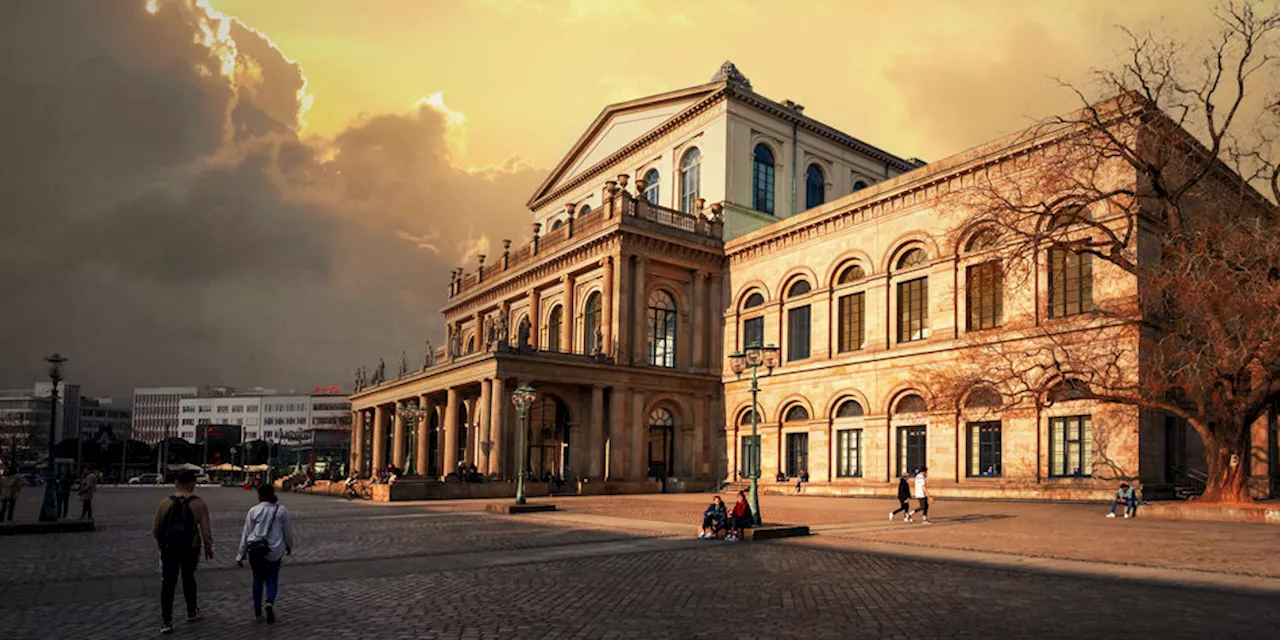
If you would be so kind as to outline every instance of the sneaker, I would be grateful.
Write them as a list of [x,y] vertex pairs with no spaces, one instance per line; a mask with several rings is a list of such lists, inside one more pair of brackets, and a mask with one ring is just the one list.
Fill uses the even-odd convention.
[[270,625],[275,623],[275,619],[274,608],[273,603],[267,603],[265,606],[265,613],[266,623]]
[[704,539],[706,538],[706,534],[701,532],[697,535],[698,539]]
[[895,512],[891,512],[888,518],[891,523],[894,519]]
[[201,618],[200,610],[198,608],[193,612],[188,612],[186,620],[189,623],[193,623],[199,621]]
[[1127,519],[1131,516],[1127,513],[1122,516],[1126,519]]
[[931,521],[930,521],[926,519],[921,523],[926,524],[931,524]]
[[1109,518],[1115,518],[1116,516],[1114,512],[1110,512],[1104,517]]
[[171,623],[163,623],[160,629],[159,633],[164,635],[173,634],[174,629]]

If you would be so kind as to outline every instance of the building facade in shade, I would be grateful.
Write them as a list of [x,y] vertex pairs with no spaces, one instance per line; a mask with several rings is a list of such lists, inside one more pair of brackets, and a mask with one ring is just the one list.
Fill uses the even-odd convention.
[[199,392],[198,387],[143,387],[134,389],[132,409],[132,438],[150,444],[154,444],[167,437],[177,437],[179,424],[179,403],[183,398],[195,398]]
[[[43,460],[47,453],[52,384],[40,381],[28,389],[0,390],[0,457],[8,458],[16,456],[24,460]],[[54,436],[56,442],[78,437],[87,441],[96,439],[105,442],[128,437],[130,428],[130,411],[113,406],[112,398],[81,396],[80,385],[59,383],[58,413]]]
[[195,443],[200,425],[232,425],[241,427],[244,441],[263,440],[273,442],[292,443],[308,441],[310,437],[308,430],[316,425],[348,428],[351,420],[350,404],[346,397],[337,392],[283,395],[265,389],[263,393],[247,392],[235,392],[224,396],[187,398],[179,401],[179,424],[176,436]]
[[104,439],[125,440],[131,438],[131,411],[114,405],[113,398],[83,396],[80,401],[79,416],[79,429],[82,439],[88,440],[93,439],[100,440]]
[[[708,84],[607,107],[531,197],[532,240],[453,273],[444,312],[448,341],[412,370],[390,375],[375,369],[352,396],[352,466],[367,472],[390,464],[436,479],[467,463],[494,478],[514,478],[523,441],[526,472],[583,481],[581,491],[692,489],[741,480],[755,459],[768,489],[790,489],[772,478],[808,474],[812,493],[866,495],[891,493],[896,477],[927,466],[937,495],[1098,499],[1124,478],[1152,485],[1171,481],[1172,467],[1198,464],[1186,427],[1153,412],[1074,399],[1067,380],[1045,407],[1013,405],[992,389],[971,390],[960,408],[943,406],[928,385],[929,371],[948,365],[959,351],[1005,340],[1007,325],[1071,333],[1094,306],[1137,300],[1136,282],[1108,265],[1067,253],[1046,253],[1028,287],[1006,286],[993,259],[995,236],[963,227],[967,216],[958,194],[977,177],[1038,170],[1033,155],[1051,141],[1012,136],[928,165],[899,158],[807,117],[799,105],[762,98],[728,62]],[[749,382],[734,375],[725,356],[753,343],[778,345],[781,355],[752,410]],[[1275,474],[1275,419],[1257,426],[1254,474]],[[538,392],[524,425],[513,415],[512,391],[529,384]],[[1113,339],[1138,344],[1116,324]],[[758,441],[749,436],[754,412]]]

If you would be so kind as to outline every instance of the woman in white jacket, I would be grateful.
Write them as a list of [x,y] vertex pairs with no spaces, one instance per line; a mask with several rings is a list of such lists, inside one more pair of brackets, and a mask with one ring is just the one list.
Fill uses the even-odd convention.
[[270,483],[258,486],[259,503],[248,510],[236,559],[239,566],[243,567],[243,561],[248,558],[253,574],[252,592],[255,622],[264,620],[263,591],[265,586],[265,620],[267,624],[275,624],[274,604],[278,589],[279,574],[283,556],[292,552],[293,535],[289,511],[278,503],[274,488]]

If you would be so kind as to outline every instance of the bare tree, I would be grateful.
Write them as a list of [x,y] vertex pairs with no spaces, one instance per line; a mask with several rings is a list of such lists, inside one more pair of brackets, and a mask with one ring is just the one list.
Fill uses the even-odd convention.
[[[1279,77],[1273,56],[1280,12],[1255,2],[1231,2],[1217,10],[1218,36],[1198,54],[1171,39],[1132,33],[1124,61],[1115,68],[1094,72],[1101,94],[1112,97],[1095,103],[1081,89],[1070,87],[1085,105],[1077,112],[1039,124],[1013,143],[1026,149],[1015,166],[982,172],[956,199],[964,220],[951,241],[962,244],[979,228],[999,238],[989,251],[1000,260],[1006,286],[1037,288],[1039,274],[1050,272],[1047,291],[1027,320],[1006,324],[1002,340],[975,339],[959,362],[933,374],[939,393],[959,399],[973,384],[991,384],[1018,402],[1053,403],[1052,388],[1069,389],[1072,398],[1135,407],[1181,418],[1204,440],[1209,480],[1202,500],[1230,502],[1249,500],[1248,473],[1251,427],[1280,401],[1280,175],[1275,143],[1280,104],[1271,82]],[[1093,276],[1097,300],[1071,290],[1069,274]],[[1065,299],[1071,310],[1044,304]]]

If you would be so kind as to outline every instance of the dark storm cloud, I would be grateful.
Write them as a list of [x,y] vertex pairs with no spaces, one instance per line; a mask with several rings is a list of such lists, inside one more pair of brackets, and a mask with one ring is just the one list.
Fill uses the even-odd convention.
[[[528,216],[519,206],[538,176],[516,167],[470,174],[449,165],[443,116],[431,108],[367,117],[332,139],[298,138],[303,70],[285,58],[265,37],[232,21],[228,33],[233,41],[206,46],[205,10],[186,2],[162,0],[153,16],[141,0],[19,3],[0,24],[0,140],[4,147],[0,176],[4,233],[0,237],[0,386],[26,385],[42,375],[40,358],[56,349],[70,357],[69,376],[92,392],[123,396],[135,385],[219,383],[303,388],[313,384],[347,383],[354,366],[407,351],[419,358],[423,340],[437,335],[448,270],[496,239],[490,230],[524,228]],[[234,72],[223,75],[229,43],[236,55]]]

